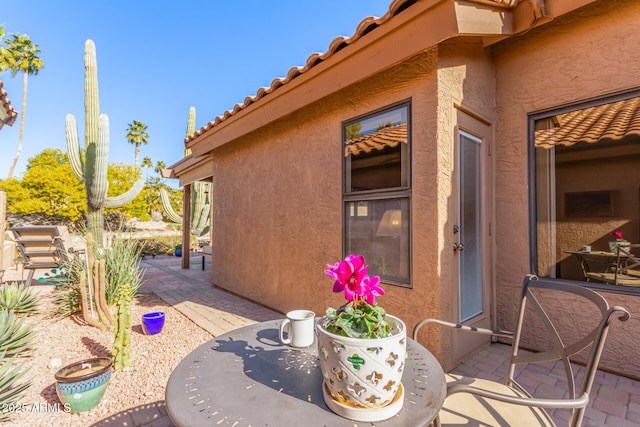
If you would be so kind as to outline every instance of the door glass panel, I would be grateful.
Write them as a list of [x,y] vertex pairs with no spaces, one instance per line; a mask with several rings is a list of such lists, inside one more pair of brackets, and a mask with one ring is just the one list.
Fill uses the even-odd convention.
[[464,245],[464,249],[459,252],[460,258],[460,323],[468,320],[482,313],[483,294],[482,283],[483,272],[482,267],[481,208],[481,139],[460,130],[459,134],[460,178],[460,242]]

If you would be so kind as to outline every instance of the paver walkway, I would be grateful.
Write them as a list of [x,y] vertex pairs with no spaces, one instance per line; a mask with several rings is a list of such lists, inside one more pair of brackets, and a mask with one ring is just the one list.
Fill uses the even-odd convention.
[[[252,323],[285,317],[279,313],[214,287],[210,284],[210,262],[202,272],[201,256],[194,255],[191,259],[191,268],[183,271],[179,258],[166,257],[144,260],[141,265],[145,270],[145,282],[139,292],[154,292],[165,301],[215,336]],[[640,425],[640,382],[623,377],[599,371],[596,375],[591,398],[583,426],[588,427],[604,426],[629,427]],[[502,344],[492,344],[455,369],[454,373],[501,381],[505,378],[506,368],[510,347]],[[546,366],[529,366],[520,372],[517,380],[539,397],[556,398],[567,394],[567,390],[554,365]],[[173,425],[167,414],[164,400],[152,404],[136,407],[101,422],[99,426],[169,427]],[[559,426],[565,425],[569,413],[565,410],[556,410],[552,415]]]

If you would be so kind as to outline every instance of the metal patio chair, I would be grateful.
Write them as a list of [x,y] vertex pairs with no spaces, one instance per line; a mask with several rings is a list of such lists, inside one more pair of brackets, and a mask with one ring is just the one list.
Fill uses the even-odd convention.
[[29,286],[36,270],[43,269],[56,269],[62,266],[68,259],[67,251],[65,247],[65,241],[68,237],[67,227],[63,226],[16,226],[10,229],[15,238],[16,244],[20,259],[23,264],[23,269],[28,271],[27,278],[24,283]]
[[[518,320],[515,333],[478,328],[473,328],[433,319],[426,319],[419,322],[414,329],[413,338],[417,340],[420,329],[430,323],[482,334],[512,339],[512,350],[505,384],[478,378],[447,374],[447,397],[438,417],[433,421],[434,426],[554,426],[554,422],[544,408],[562,408],[570,410],[568,425],[572,427],[580,426],[589,400],[589,395],[608,331],[610,319],[615,313],[619,313],[618,320],[625,321],[629,319],[629,313],[625,308],[617,306],[611,307],[599,293],[567,281],[549,280],[528,274],[523,282]],[[568,397],[555,399],[533,397],[515,379],[516,365],[561,360],[568,387]],[[550,348],[537,353],[519,350],[521,338],[528,330],[545,331]],[[562,319],[550,319],[543,307],[548,300],[557,303],[559,294],[569,295],[573,298]],[[566,319],[575,319],[572,312],[584,315],[591,307],[595,326],[586,332],[566,325]],[[589,352],[581,382],[577,377],[569,358],[590,346]],[[562,330],[556,325],[561,321],[565,324]]]

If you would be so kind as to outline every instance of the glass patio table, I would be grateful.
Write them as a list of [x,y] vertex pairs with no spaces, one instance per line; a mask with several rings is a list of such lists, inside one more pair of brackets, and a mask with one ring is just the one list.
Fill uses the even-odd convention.
[[279,319],[237,329],[206,342],[184,358],[170,376],[166,390],[166,407],[172,422],[177,426],[287,426],[292,425],[349,427],[369,425],[384,426],[427,426],[441,409],[446,395],[446,383],[444,373],[439,363],[430,352],[414,340],[407,338],[407,357],[402,381],[405,392],[404,404],[399,413],[387,420],[373,423],[352,421],[334,414],[325,404],[322,391],[323,378],[317,355],[317,343],[303,349],[293,348],[279,342]]

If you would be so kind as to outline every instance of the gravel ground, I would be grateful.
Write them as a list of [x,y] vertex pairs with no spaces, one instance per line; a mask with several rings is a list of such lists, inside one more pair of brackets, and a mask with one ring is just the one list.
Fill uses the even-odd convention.
[[[25,359],[25,365],[31,368],[24,378],[32,378],[32,385],[18,403],[18,411],[14,411],[9,422],[0,423],[0,427],[12,426],[89,426],[131,409],[150,404],[164,401],[165,387],[170,375],[177,365],[185,356],[212,336],[154,294],[138,295],[131,304],[131,317],[132,329],[130,346],[132,367],[125,371],[114,371],[102,401],[98,406],[86,412],[78,414],[65,413],[56,393],[54,373],[60,368],[52,365],[52,359],[60,358],[62,366],[91,357],[110,356],[114,337],[113,333],[88,326],[76,318],[67,318],[57,321],[48,319],[42,314],[52,303],[44,294],[49,293],[50,287],[43,294],[40,314],[33,315],[30,319],[36,326],[36,335],[33,355]],[[141,314],[163,310],[166,314],[165,326],[160,334],[146,336],[141,329]]]

